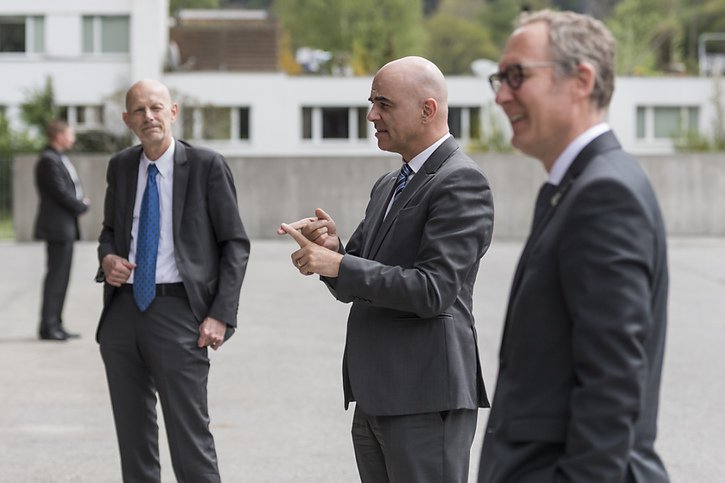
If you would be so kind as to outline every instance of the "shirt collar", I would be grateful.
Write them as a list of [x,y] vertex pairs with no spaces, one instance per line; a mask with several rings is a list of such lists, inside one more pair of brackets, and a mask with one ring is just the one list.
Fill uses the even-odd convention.
[[[167,149],[157,160],[153,162],[156,166],[162,178],[166,178],[171,173],[173,166],[173,161],[175,150],[175,139],[172,138],[170,145]],[[142,151],[140,167],[143,173],[147,172],[148,167],[151,162],[147,157],[143,151]]]
[[447,133],[430,146],[417,155],[412,159],[408,163],[409,167],[416,173],[421,169],[423,165],[434,151],[452,134]]
[[552,184],[559,185],[565,174],[577,156],[589,143],[602,134],[612,129],[607,123],[603,122],[590,128],[575,138],[559,156],[554,163],[549,173],[548,181]]

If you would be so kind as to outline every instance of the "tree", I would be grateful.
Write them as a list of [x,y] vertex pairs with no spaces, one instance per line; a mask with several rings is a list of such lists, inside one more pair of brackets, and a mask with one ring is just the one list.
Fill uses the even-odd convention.
[[698,73],[698,43],[701,34],[715,32],[725,32],[725,2],[722,0],[698,0],[689,2],[689,8],[684,11],[681,19],[684,33],[683,38],[683,55],[689,71],[692,73]]
[[[512,32],[514,19],[523,11],[526,10],[532,11],[551,6],[551,2],[544,0],[488,0],[478,14],[476,18],[483,27],[488,31],[492,43],[501,51],[502,51],[508,38]],[[494,58],[494,60],[498,58],[497,54]]]
[[430,60],[437,64],[444,74],[471,74],[470,65],[474,60],[482,58],[494,60],[498,58],[499,50],[492,42],[488,31],[483,26],[476,22],[444,13],[440,13],[435,15],[427,21],[427,28],[429,35],[429,42],[427,50],[427,55]]
[[59,113],[58,106],[55,104],[52,80],[48,75],[44,88],[28,91],[26,100],[20,105],[21,117],[29,126],[37,128],[41,132],[43,132],[48,123],[58,117]]
[[369,74],[391,59],[410,54],[420,54],[424,46],[424,32],[422,28],[422,7],[421,0],[388,0],[382,9],[378,3],[355,0],[276,0],[275,10],[283,29],[290,33],[292,41],[292,48],[307,47],[328,51],[333,54],[333,62],[345,59],[353,66],[356,74]]

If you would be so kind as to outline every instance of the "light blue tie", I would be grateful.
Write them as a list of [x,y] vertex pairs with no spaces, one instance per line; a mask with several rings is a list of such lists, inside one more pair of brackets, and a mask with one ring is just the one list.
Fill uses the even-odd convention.
[[413,171],[407,163],[403,163],[403,164],[396,180],[393,198],[393,202],[395,202],[406,186],[409,178]]
[[153,164],[149,164],[147,172],[147,184],[143,195],[139,219],[138,236],[136,251],[136,265],[134,274],[133,293],[136,304],[142,312],[146,310],[152,302],[156,294],[156,285],[155,278],[160,226],[159,194],[156,179],[158,168]]

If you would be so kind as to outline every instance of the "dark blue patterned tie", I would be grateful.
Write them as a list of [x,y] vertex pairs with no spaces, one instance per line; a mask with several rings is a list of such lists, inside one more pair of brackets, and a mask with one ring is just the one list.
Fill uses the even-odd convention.
[[150,164],[147,171],[147,182],[142,201],[139,219],[138,236],[136,251],[136,266],[134,274],[133,293],[136,304],[142,312],[146,310],[152,302],[156,294],[155,276],[160,227],[159,196],[156,180],[158,169],[154,164]]
[[393,198],[393,203],[397,199],[406,186],[409,178],[413,171],[407,163],[403,163],[403,164],[396,180]]

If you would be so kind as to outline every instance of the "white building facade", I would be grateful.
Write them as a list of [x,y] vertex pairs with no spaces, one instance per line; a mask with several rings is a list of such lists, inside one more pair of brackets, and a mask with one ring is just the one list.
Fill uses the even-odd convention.
[[[329,156],[378,154],[372,127],[366,120],[371,77],[288,76],[282,73],[259,73],[186,71],[164,72],[164,62],[168,47],[168,0],[26,0],[0,3],[0,107],[13,122],[18,123],[19,107],[31,90],[42,88],[48,76],[52,79],[57,104],[63,107],[66,118],[79,130],[103,128],[116,133],[125,131],[120,119],[124,92],[133,81],[143,78],[158,78],[169,86],[182,107],[176,136],[207,145],[229,155],[272,156]],[[673,153],[673,137],[688,130],[709,137],[724,100],[716,79],[704,77],[664,77],[656,78],[618,78],[608,118],[625,148],[636,154]],[[451,132],[472,152],[509,138],[508,124],[493,101],[493,94],[485,78],[472,76],[448,77]]]
[[0,105],[10,120],[17,121],[19,116],[18,107],[32,91],[42,89],[48,76],[52,80],[56,103],[63,108],[69,121],[81,129],[99,128],[118,123],[109,122],[111,117],[117,117],[118,112],[106,112],[108,108],[118,104],[115,100],[119,92],[124,93],[132,80],[145,77],[161,78],[168,28],[168,0],[64,0],[0,1]]

